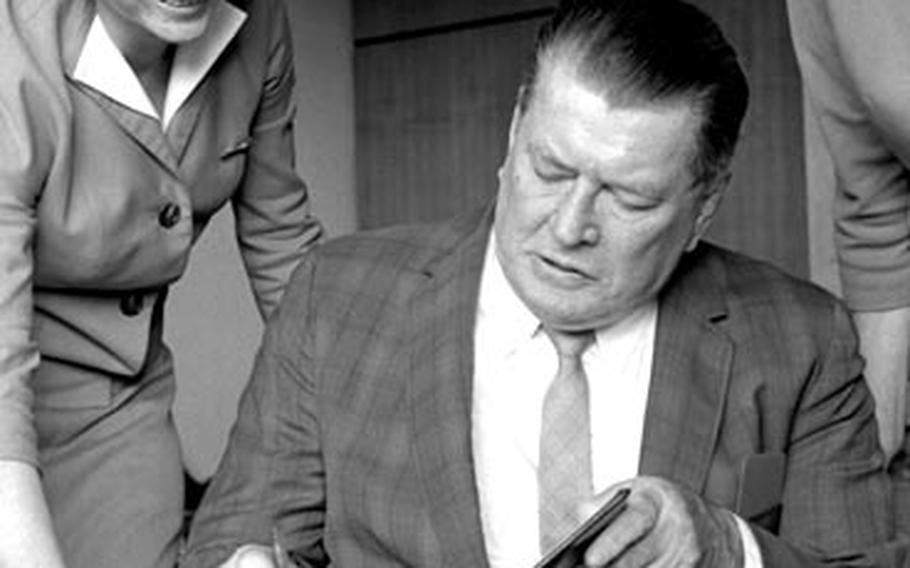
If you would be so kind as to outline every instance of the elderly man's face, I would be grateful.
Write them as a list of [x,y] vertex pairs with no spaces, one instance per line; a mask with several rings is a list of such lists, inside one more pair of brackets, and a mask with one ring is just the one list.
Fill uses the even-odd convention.
[[125,31],[132,30],[133,33],[148,33],[166,43],[181,43],[200,37],[205,30],[210,16],[213,0],[98,0],[99,4],[116,18],[116,25]]
[[689,105],[616,107],[575,77],[571,67],[554,62],[543,67],[534,93],[525,114],[515,114],[510,132],[509,151],[501,171],[495,225],[497,252],[508,280],[525,303],[545,324],[562,329],[588,329],[614,323],[635,308],[655,297],[687,247],[693,246],[707,226],[719,198],[719,191],[706,198],[692,187],[690,165],[699,120]]

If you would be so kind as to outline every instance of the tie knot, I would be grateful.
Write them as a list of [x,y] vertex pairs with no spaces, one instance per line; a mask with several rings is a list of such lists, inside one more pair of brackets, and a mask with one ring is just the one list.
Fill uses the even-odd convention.
[[554,346],[558,354],[561,359],[579,359],[584,351],[594,340],[594,335],[593,331],[569,332],[556,330],[544,327],[544,329]]

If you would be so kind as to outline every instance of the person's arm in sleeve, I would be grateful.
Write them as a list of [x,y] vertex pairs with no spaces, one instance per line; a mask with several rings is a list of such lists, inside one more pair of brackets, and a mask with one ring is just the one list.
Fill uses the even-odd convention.
[[270,17],[274,24],[271,35],[267,73],[252,131],[252,142],[243,184],[233,200],[240,250],[261,314],[266,318],[277,304],[288,278],[302,255],[320,237],[322,230],[320,223],[310,215],[308,189],[295,170],[294,129],[295,106],[293,93],[295,82],[291,37],[283,2],[272,2],[276,13]]
[[192,524],[187,552],[181,564],[181,568],[210,568],[214,566],[232,566],[239,549],[250,551],[248,561],[259,566],[278,545],[291,552],[297,565],[322,566],[326,562],[322,540],[325,511],[324,465],[319,437],[317,386],[310,354],[314,351],[313,313],[310,286],[313,267],[309,260],[316,253],[311,253],[301,264],[289,284],[284,300],[269,324],[249,382],[241,398],[237,419],[232,429],[226,451]]
[[910,107],[906,103],[910,94],[910,5],[902,0],[876,0],[864,2],[805,0],[789,0],[788,7],[794,45],[810,107],[816,117],[834,165],[837,183],[835,198],[836,243],[844,297],[857,316],[856,321],[861,341],[861,350],[869,365],[865,374],[875,397],[883,447],[889,456],[898,451],[905,429],[905,392],[908,375],[907,360],[910,355],[910,205]]
[[[34,115],[12,80],[0,87],[0,184],[0,566],[26,566],[40,568],[57,568],[63,565],[41,486],[37,464],[37,444],[33,421],[30,378],[39,361],[38,349],[32,337],[32,276],[33,272],[32,241],[35,228],[35,204],[49,159],[47,147],[40,142],[41,117]],[[4,65],[4,57],[0,55],[0,65]]]
[[62,568],[64,564],[54,536],[50,517],[41,486],[38,472],[34,465],[15,460],[0,459],[0,566],[26,566],[36,568]]
[[862,374],[862,360],[858,353],[857,338],[848,311],[836,302],[828,317],[815,316],[813,337],[817,337],[818,357],[810,366],[811,374],[802,388],[798,404],[793,408],[779,529],[776,535],[755,524],[752,528],[766,566],[814,566],[819,564],[843,566],[881,566],[869,558],[895,544],[893,498],[878,439],[872,398]]

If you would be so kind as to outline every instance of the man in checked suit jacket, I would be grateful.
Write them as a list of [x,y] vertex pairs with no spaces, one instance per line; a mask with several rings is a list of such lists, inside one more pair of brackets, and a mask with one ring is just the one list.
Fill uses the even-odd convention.
[[871,401],[848,314],[836,299],[765,264],[700,242],[729,178],[729,165],[747,99],[747,85],[731,48],[707,16],[677,0],[580,0],[563,4],[540,34],[534,72],[518,97],[495,204],[483,214],[444,224],[393,228],[345,237],[318,248],[304,260],[268,330],[226,454],[193,525],[185,566],[269,566],[292,561],[302,566],[531,566],[546,550],[538,549],[536,468],[541,402],[556,365],[546,333],[593,331],[596,340],[582,358],[591,393],[591,432],[596,505],[624,486],[631,489],[627,510],[587,548],[587,566],[741,566],[884,565],[896,562],[891,511]]

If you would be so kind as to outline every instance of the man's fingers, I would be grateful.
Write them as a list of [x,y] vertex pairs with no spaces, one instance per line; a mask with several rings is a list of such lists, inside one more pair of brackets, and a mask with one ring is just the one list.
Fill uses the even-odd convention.
[[651,532],[658,518],[658,511],[650,501],[630,498],[627,507],[611,525],[595,539],[586,552],[585,557],[588,566],[603,566],[619,557],[628,551]]
[[[660,557],[660,551],[657,547],[653,546],[652,540],[647,535],[644,538],[634,543],[622,553],[620,557],[609,564],[609,568],[632,568],[653,567]],[[605,564],[597,566],[607,566]]]

